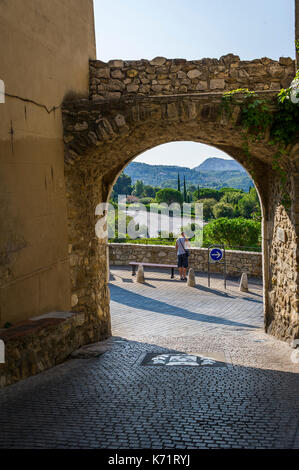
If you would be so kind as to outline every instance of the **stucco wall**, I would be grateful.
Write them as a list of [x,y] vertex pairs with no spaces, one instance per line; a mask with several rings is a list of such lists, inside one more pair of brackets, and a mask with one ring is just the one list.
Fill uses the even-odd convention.
[[88,60],[96,57],[92,0],[1,0],[0,5],[0,55],[1,59],[0,78],[4,81],[6,89],[6,104],[0,104],[0,328],[7,322],[14,323],[41,313],[56,310],[68,310],[70,306],[70,283],[67,222],[63,159],[64,155],[62,124],[60,106],[66,94],[72,91],[84,96],[88,95]]
[[[109,245],[109,253],[110,265],[123,266],[128,266],[130,261],[143,262],[162,264],[176,264],[177,262],[175,247],[162,245],[148,245],[130,244],[126,243],[122,244],[113,243]],[[226,251],[227,275],[237,276],[245,272],[249,275],[258,277],[262,277],[262,253],[238,251]],[[208,249],[202,248],[193,248],[190,250],[189,265],[197,271],[208,272]],[[212,273],[223,273],[223,265],[219,265],[218,263],[210,264]]]
[[[298,41],[299,39],[299,0],[295,0],[295,37]],[[299,51],[296,51],[296,57],[297,67],[298,69],[299,59]]]

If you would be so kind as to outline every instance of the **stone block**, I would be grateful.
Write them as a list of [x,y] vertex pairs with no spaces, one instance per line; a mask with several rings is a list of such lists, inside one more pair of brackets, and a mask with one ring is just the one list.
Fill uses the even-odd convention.
[[189,287],[195,287],[196,285],[195,275],[194,270],[193,268],[190,268],[188,273],[188,277],[187,284]]
[[196,90],[199,91],[203,91],[208,89],[208,82],[206,81],[199,81],[199,82],[196,86]]
[[138,70],[134,69],[129,69],[128,71],[127,69],[127,73],[126,71],[128,77],[130,78],[134,78],[135,77],[139,74]]
[[121,70],[117,69],[116,70],[112,70],[111,73],[111,77],[115,79],[122,79],[124,76],[123,72]]
[[79,122],[75,124],[74,130],[78,132],[83,131],[88,129],[88,123],[84,121],[85,122]]
[[121,98],[121,92],[108,92],[106,96],[108,100],[109,99],[117,99]]
[[155,66],[163,66],[167,61],[167,59],[163,57],[157,57],[155,58],[150,61],[150,65]]
[[126,88],[125,87],[125,86],[121,80],[119,80],[113,79],[112,81],[111,79],[107,85],[107,90],[114,91],[121,91]]
[[126,121],[124,116],[120,114],[119,114],[115,117],[115,121],[118,127],[122,127],[126,125]]
[[281,57],[280,56],[279,61],[280,64],[285,66],[294,64],[294,60],[292,58],[288,57]]
[[140,85],[139,90],[140,93],[142,93],[146,94],[150,92],[150,85]]
[[139,88],[139,85],[135,84],[128,84],[127,87],[127,92],[130,93],[134,93],[138,92]]
[[78,305],[79,299],[78,301],[78,296],[75,294],[74,293],[71,297],[71,306],[72,308]]
[[225,80],[223,79],[212,79],[210,82],[210,88],[211,90],[216,89],[224,89],[225,87]]
[[269,67],[269,71],[272,76],[272,77],[279,78],[283,77],[284,75],[284,70],[278,63],[274,64]]
[[144,270],[142,265],[139,265],[137,275],[136,282],[139,283],[143,284],[145,283]]
[[194,70],[190,70],[187,74],[187,75],[189,79],[193,79],[197,78],[201,76],[201,72],[197,69],[192,69]]
[[161,85],[152,85],[152,87],[151,87],[154,92],[161,92],[163,88]]
[[124,61],[122,60],[111,60],[108,62],[108,66],[112,68],[123,68],[124,66]]
[[246,273],[243,273],[241,277],[240,286],[239,290],[242,292],[248,292],[248,278]]
[[101,69],[97,69],[96,73],[96,77],[99,78],[110,78],[110,69],[108,68],[99,68]]

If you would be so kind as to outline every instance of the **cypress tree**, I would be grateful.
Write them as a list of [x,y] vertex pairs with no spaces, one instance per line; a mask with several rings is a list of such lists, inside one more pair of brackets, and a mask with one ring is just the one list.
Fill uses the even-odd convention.
[[186,183],[186,179],[184,175],[184,202],[187,202],[187,196]]
[[176,189],[180,192],[181,191],[180,176],[178,172],[178,187],[177,185],[178,189]]

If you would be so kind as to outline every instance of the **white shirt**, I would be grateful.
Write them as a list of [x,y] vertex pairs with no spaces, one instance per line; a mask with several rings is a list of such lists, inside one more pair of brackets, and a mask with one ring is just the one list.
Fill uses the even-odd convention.
[[185,254],[186,252],[185,250],[189,248],[186,248],[186,244],[188,244],[188,242],[185,237],[179,237],[177,241],[177,254],[180,255]]

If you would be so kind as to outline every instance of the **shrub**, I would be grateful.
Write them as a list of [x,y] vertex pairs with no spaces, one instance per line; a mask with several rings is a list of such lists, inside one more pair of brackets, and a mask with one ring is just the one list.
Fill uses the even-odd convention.
[[230,204],[228,204],[224,202],[220,202],[215,205],[214,204],[213,211],[214,217],[217,219],[221,217],[224,217],[233,218],[235,214],[234,209],[234,207]]
[[255,220],[242,218],[242,217],[231,219],[223,217],[211,222],[204,227],[204,245],[207,246],[213,244],[223,244],[232,247],[254,247],[259,248],[261,244],[261,223]]
[[205,221],[214,218],[213,209],[214,207],[217,203],[216,199],[210,198],[206,198],[208,199],[201,199],[196,202],[198,203],[202,203],[203,205],[203,218]]
[[142,198],[141,198],[139,202],[145,205],[152,204],[150,203],[154,202],[154,199],[150,197],[144,197]]

